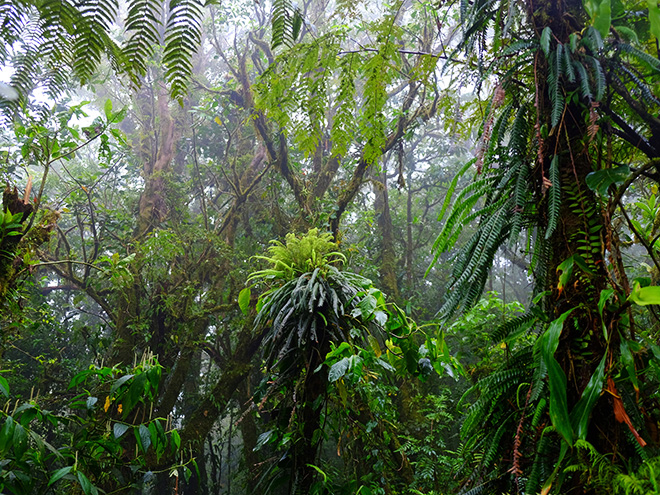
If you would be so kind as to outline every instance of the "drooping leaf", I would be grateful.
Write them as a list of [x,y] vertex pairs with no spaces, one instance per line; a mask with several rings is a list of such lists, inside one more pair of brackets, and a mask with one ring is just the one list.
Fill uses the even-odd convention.
[[605,377],[605,365],[609,354],[605,353],[584,390],[579,401],[570,413],[571,425],[578,438],[582,440],[586,439],[588,429],[589,419],[591,412],[601,394]]
[[251,291],[248,286],[240,291],[238,298],[239,307],[243,314],[247,316],[249,309],[250,300],[251,296]]
[[628,299],[629,301],[641,306],[656,304],[660,304],[660,286],[653,286],[641,287],[639,282],[635,282],[633,289]]
[[541,353],[548,372],[548,384],[550,392],[549,413],[553,425],[570,447],[573,445],[574,438],[574,434],[568,412],[567,397],[567,380],[564,372],[554,356],[554,354],[557,349],[564,322],[573,310],[569,310],[553,321],[540,339]]
[[649,13],[649,18],[650,30],[653,35],[660,41],[660,7],[657,0],[647,0],[647,4]]
[[603,196],[607,195],[610,186],[622,183],[630,176],[630,169],[627,164],[616,167],[592,172],[586,176],[586,183],[589,188]]
[[123,423],[114,423],[113,428],[113,433],[115,438],[117,439],[119,438],[129,429],[129,425],[127,425]]
[[338,380],[344,376],[348,370],[350,366],[351,362],[349,358],[345,357],[336,363],[332,365],[329,371],[328,377],[328,381],[332,383]]
[[72,471],[73,467],[74,466],[67,466],[57,470],[50,478],[49,482],[48,483],[48,487],[49,487],[65,476]]

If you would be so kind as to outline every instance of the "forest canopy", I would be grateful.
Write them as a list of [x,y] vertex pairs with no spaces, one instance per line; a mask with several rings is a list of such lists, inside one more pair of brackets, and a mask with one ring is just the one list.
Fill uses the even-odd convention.
[[660,7],[656,0],[525,0],[397,1],[113,0],[0,0],[0,172],[4,188],[0,218],[0,396],[0,493],[17,494],[418,494],[660,494]]

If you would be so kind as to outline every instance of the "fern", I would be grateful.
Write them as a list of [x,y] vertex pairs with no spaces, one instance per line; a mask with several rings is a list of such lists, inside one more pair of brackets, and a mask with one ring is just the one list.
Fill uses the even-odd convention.
[[528,330],[537,320],[537,316],[530,312],[518,316],[504,323],[496,328],[491,334],[491,341],[496,344],[500,342],[512,334]]
[[83,84],[87,83],[99,63],[104,52],[112,56],[114,55],[113,44],[108,34],[110,27],[114,22],[118,12],[118,0],[85,0],[78,5],[78,13],[76,29],[74,36],[73,49],[73,71]]
[[123,49],[127,65],[135,77],[146,74],[146,61],[154,54],[154,48],[161,43],[160,36],[158,30],[161,24],[162,6],[161,2],[157,0],[132,0],[129,4],[125,26],[125,30],[130,36]]
[[181,98],[185,93],[188,79],[192,73],[192,58],[197,51],[201,41],[201,23],[203,11],[203,5],[200,0],[170,0],[168,21],[166,25],[165,46],[163,56],[163,62],[166,68],[166,76],[171,86],[172,97]]
[[560,211],[561,201],[561,184],[558,164],[559,160],[558,155],[554,155],[550,165],[549,173],[550,179],[552,184],[549,189],[548,214],[548,224],[545,236],[546,239],[550,239],[556,229]]
[[627,43],[617,43],[617,48],[640,62],[645,66],[657,73],[660,73],[660,60],[652,56],[645,52],[640,50],[633,46]]
[[593,99],[593,94],[590,85],[589,81],[589,77],[586,69],[583,64],[579,61],[573,61],[574,66],[580,86],[581,93],[584,98],[591,100]]
[[562,62],[562,57],[563,45],[558,44],[555,51],[550,54],[549,61],[549,94],[552,107],[551,114],[551,126],[555,127],[559,122],[563,113],[564,107],[564,98],[560,82]]

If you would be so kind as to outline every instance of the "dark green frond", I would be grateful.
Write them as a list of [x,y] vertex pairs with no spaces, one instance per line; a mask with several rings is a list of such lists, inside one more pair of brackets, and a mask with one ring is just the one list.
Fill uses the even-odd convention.
[[200,0],[171,0],[169,4],[169,17],[166,25],[165,44],[163,62],[166,68],[166,77],[171,86],[172,97],[179,98],[183,96],[187,87],[188,80],[192,72],[192,59],[201,44],[201,25],[203,14],[203,5]]
[[546,239],[550,239],[556,229],[561,207],[561,183],[558,164],[559,160],[558,156],[554,154],[549,171],[549,178],[552,184],[549,189],[548,212],[548,224],[545,237]]
[[109,46],[114,45],[108,34],[110,27],[114,22],[118,13],[118,0],[85,0],[78,5],[78,14],[73,46],[74,53],[73,60],[73,71],[83,84],[87,82],[100,62],[104,52],[111,56]]
[[155,47],[161,44],[159,30],[162,20],[162,3],[156,0],[134,0],[129,3],[125,27],[126,31],[130,36],[123,49],[129,69],[136,75],[144,75],[146,71],[146,62],[153,53]]

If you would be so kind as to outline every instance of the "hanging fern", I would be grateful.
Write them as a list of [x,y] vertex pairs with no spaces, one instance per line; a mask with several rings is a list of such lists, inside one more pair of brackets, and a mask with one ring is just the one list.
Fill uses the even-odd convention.
[[83,84],[87,83],[98,65],[104,52],[113,59],[118,49],[108,34],[118,12],[118,2],[114,0],[88,0],[78,4],[77,23],[74,35],[73,48],[73,71]]
[[545,236],[548,240],[554,234],[557,224],[560,212],[561,202],[561,186],[558,162],[560,161],[558,155],[554,155],[550,165],[549,176],[550,174],[550,181],[552,184],[549,189],[548,214],[548,224]]
[[162,3],[157,0],[134,0],[129,3],[126,21],[125,30],[130,36],[123,49],[126,63],[135,77],[146,74],[147,60],[153,55],[155,47],[159,45],[161,41],[158,29],[161,23]]
[[165,46],[163,56],[163,62],[166,68],[166,76],[170,84],[173,97],[179,98],[184,95],[188,79],[192,73],[192,58],[197,51],[201,42],[201,21],[203,13],[203,4],[198,0],[171,0],[169,6],[169,17],[166,25]]

